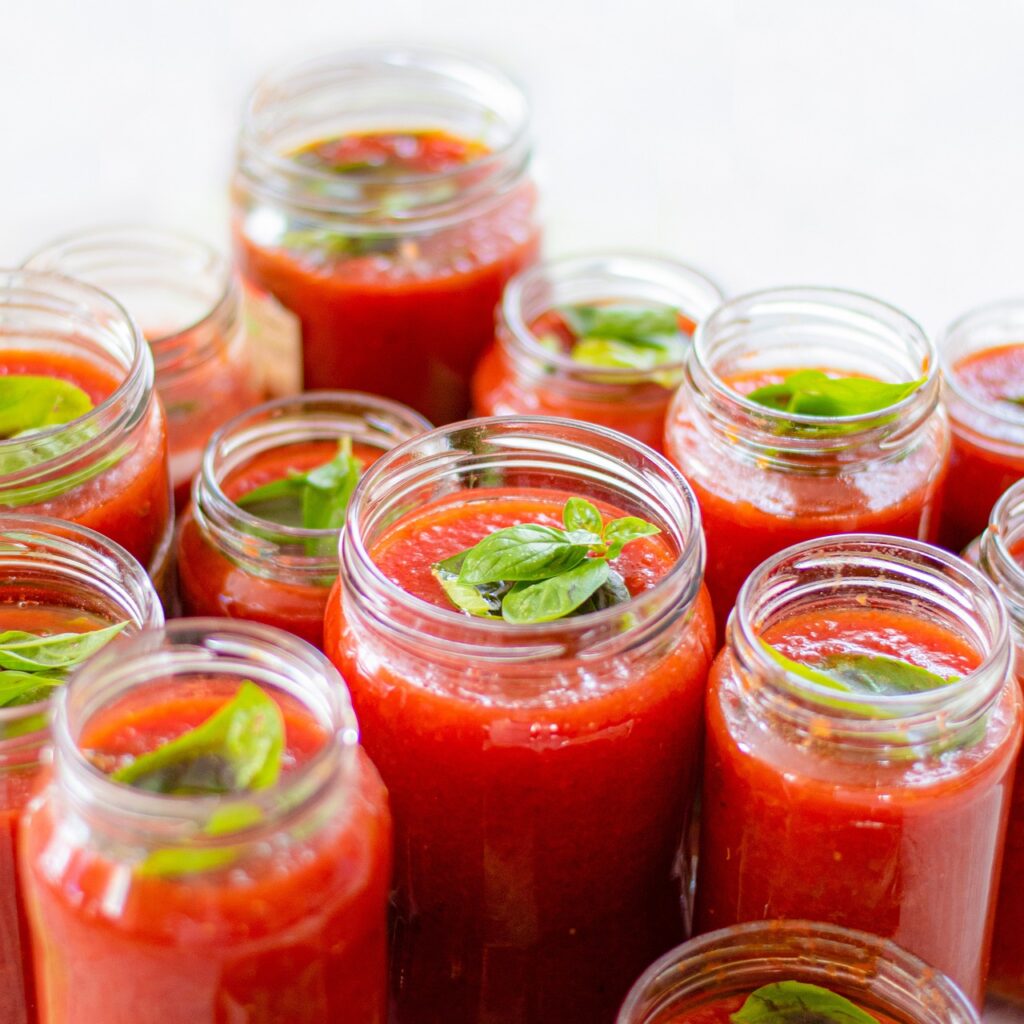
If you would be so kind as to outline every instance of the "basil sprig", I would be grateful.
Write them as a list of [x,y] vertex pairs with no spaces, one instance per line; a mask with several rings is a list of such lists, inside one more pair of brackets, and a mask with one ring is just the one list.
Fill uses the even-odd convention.
[[775,647],[762,640],[763,649],[780,667],[812,683],[849,694],[890,696],[931,691],[957,682],[959,677],[943,677],[910,662],[884,655],[852,654],[853,653],[829,655],[810,665],[790,659]]
[[730,1015],[731,1024],[878,1024],[877,1019],[846,998],[824,987],[796,981],[783,981],[762,986],[749,995],[740,1010]]
[[284,750],[285,730],[283,715],[276,701],[255,684],[246,679],[232,699],[200,725],[128,763],[110,775],[113,780],[149,792],[173,795],[222,795],[264,789],[276,784],[280,774]]
[[52,689],[64,683],[68,672],[94,655],[124,630],[129,623],[125,621],[110,626],[81,633],[66,633],[43,635],[15,630],[0,632],[0,708],[29,705],[45,699]]
[[0,439],[8,439],[46,428],[67,423],[82,416],[94,407],[87,393],[71,382],[60,378],[46,376],[11,374],[0,376]]
[[925,378],[909,382],[891,383],[863,377],[848,377],[832,378],[820,370],[807,369],[788,374],[781,383],[768,385],[756,389],[746,396],[751,401],[775,410],[799,415],[829,418],[856,416],[885,410],[905,399],[924,383]]
[[[670,306],[636,307],[618,304],[603,305],[576,305],[561,307],[558,311],[563,321],[573,334],[575,339],[569,354],[574,361],[596,367],[621,368],[650,371],[662,366],[680,362],[685,354],[685,339],[680,329],[678,310]],[[664,382],[667,387],[678,381]]]
[[[360,478],[363,463],[353,454],[351,438],[345,437],[340,440],[337,456],[309,471],[292,473],[283,478],[252,489],[236,499],[237,505],[270,522],[285,526],[300,526],[306,529],[325,530],[339,530],[344,524],[350,499]],[[324,545],[318,538],[306,543],[307,553],[313,556],[324,553]],[[328,549],[333,549],[334,540],[327,541]]]
[[563,507],[563,529],[530,522],[497,530],[470,548],[432,565],[432,571],[454,606],[471,615],[501,619],[512,624],[535,624],[602,609],[630,598],[622,576],[609,565],[631,541],[661,532],[658,527],[637,517],[620,517],[605,524],[599,510],[587,500],[573,497]]

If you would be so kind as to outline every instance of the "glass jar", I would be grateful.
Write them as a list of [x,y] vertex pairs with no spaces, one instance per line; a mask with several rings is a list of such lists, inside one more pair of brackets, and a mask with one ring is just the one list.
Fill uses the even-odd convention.
[[431,429],[431,425],[412,410],[377,397],[351,392],[316,392],[293,398],[279,399],[250,410],[226,424],[211,441],[195,484],[193,502],[182,520],[177,547],[180,598],[185,614],[221,616],[257,621],[283,628],[322,649],[323,621],[329,590],[338,573],[338,531],[279,525],[235,503],[245,491],[293,472],[307,471],[331,459],[337,453],[339,440],[348,437],[364,467],[396,444]]
[[[934,347],[916,322],[885,303],[854,293],[822,288],[785,288],[750,294],[727,301],[699,326],[666,427],[666,452],[691,483],[699,500],[708,548],[708,584],[719,625],[723,624],[746,577],[767,557],[795,543],[834,533],[867,531],[932,540],[937,529],[938,504],[948,462],[949,428],[939,402],[940,387]],[[890,381],[923,380],[920,388],[885,411],[827,420],[779,411],[748,400],[741,392],[805,367]]]
[[[251,97],[243,117],[233,191],[235,241],[261,357],[268,363],[268,384],[277,391],[342,387],[383,395],[411,406],[436,423],[457,419],[467,411],[469,381],[474,365],[494,335],[494,312],[507,279],[538,256],[539,244],[535,189],[529,178],[529,110],[521,89],[494,69],[442,54],[409,49],[369,49],[346,52],[285,68],[263,80]],[[484,146],[483,155],[447,170],[397,172],[383,180],[377,171],[355,168],[336,174],[298,160],[297,150],[319,141],[381,133],[442,132]]]
[[[328,1024],[342,1020],[384,1024],[386,1007],[386,904],[390,863],[390,830],[384,789],[358,744],[358,730],[343,682],[319,652],[288,634],[261,625],[185,618],[139,636],[115,654],[102,654],[80,670],[56,702],[53,780],[30,805],[22,826],[21,858],[46,1024],[223,1024],[228,1020]],[[85,752],[98,743],[153,750],[163,735],[178,735],[227,702],[242,681],[251,681],[275,698],[285,719],[286,745],[281,778],[269,788],[219,796],[167,795],[114,782]]]
[[620,1013],[616,1024],[682,1024],[689,1019],[728,1024],[728,1014],[739,1009],[748,994],[764,985],[790,980],[820,986],[843,996],[876,1018],[894,1024],[979,1024],[979,1016],[962,993],[948,978],[892,943],[872,935],[823,924],[795,921],[758,922],[716,931],[692,940],[660,958],[637,982]]
[[639,308],[669,306],[679,311],[680,329],[687,336],[724,298],[716,285],[695,270],[669,260],[626,254],[611,254],[551,260],[520,273],[508,284],[501,304],[496,342],[478,366],[473,385],[474,408],[479,415],[555,415],[590,422],[621,431],[661,451],[668,405],[682,377],[682,361],[665,363],[652,370],[589,366],[545,345],[537,323],[560,306],[616,302]]
[[[709,685],[705,779],[696,911],[698,931],[751,920],[794,917],[866,929],[893,940],[952,977],[979,1006],[983,995],[1012,778],[1021,736],[1021,698],[1011,676],[1011,651],[1006,612],[988,579],[954,555],[918,542],[873,535],[828,537],[789,548],[760,566],[743,587]],[[879,654],[945,667],[946,686],[898,693],[843,693],[783,668],[766,646],[777,638],[810,655],[831,644],[838,652],[867,650]]]
[[149,349],[130,317],[115,300],[89,285],[53,273],[19,270],[0,272],[0,372],[67,377],[90,395],[95,407],[75,421],[0,441],[0,510],[37,513],[76,522],[116,541],[148,569],[159,589],[165,578],[173,527],[164,414],[153,392],[153,364]]
[[[58,520],[29,515],[0,515],[0,630],[62,631],[55,626],[81,612],[101,626],[128,620],[127,636],[139,629],[160,627],[164,621],[159,599],[142,567],[120,546],[88,529]],[[37,1011],[27,923],[18,878],[15,843],[20,816],[44,769],[44,755],[49,742],[47,703],[7,706],[0,702],[0,1020],[5,1024],[35,1024]]]
[[[404,443],[371,466],[354,497],[342,541],[340,587],[329,604],[325,624],[326,651],[349,679],[368,749],[388,786],[396,821],[397,893],[392,982],[403,1024],[445,1019],[450,1024],[581,1022],[610,1019],[639,969],[682,934],[686,858],[679,853],[694,799],[704,686],[714,646],[709,603],[702,585],[703,549],[699,513],[686,482],[661,456],[618,433],[565,420],[497,418],[464,422]],[[414,544],[458,543],[469,517],[483,515],[490,528],[537,516],[541,506],[559,510],[569,494],[587,497],[611,514],[639,515],[662,529],[646,570],[663,577],[625,602],[569,619],[524,626],[460,614],[414,595],[378,567],[380,545],[405,526]],[[412,555],[405,566],[411,581],[424,566]],[[437,514],[440,525],[418,525]]]
[[1002,492],[1024,476],[1024,405],[1002,399],[1007,384],[1017,384],[1016,396],[1024,397],[1024,300],[999,302],[975,309],[953,323],[947,330],[939,347],[944,383],[944,399],[949,412],[953,438],[948,496],[943,506],[941,539],[944,545],[958,551],[985,529],[991,511]]
[[[1005,848],[994,930],[989,978],[990,991],[1019,1003],[1024,1003],[1024,937],[1020,926],[1024,909],[1024,760],[1018,766]],[[1009,489],[995,505],[987,529],[979,540],[969,547],[965,557],[979,567],[998,589],[1008,610],[1012,635],[1016,651],[1016,676],[1018,684],[1024,688],[1024,562],[1024,480]]]
[[155,382],[168,420],[170,468],[177,508],[183,508],[206,441],[219,425],[258,401],[241,315],[240,287],[228,262],[214,249],[200,240],[165,230],[139,226],[97,227],[50,243],[26,261],[29,268],[56,271],[90,283],[116,297],[129,310],[150,344],[155,364]]

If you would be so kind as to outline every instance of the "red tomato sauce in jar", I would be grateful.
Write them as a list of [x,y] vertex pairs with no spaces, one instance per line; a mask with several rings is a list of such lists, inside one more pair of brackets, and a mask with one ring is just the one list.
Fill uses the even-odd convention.
[[[396,821],[398,901],[392,978],[400,1020],[465,1024],[479,1020],[588,1022],[609,1019],[640,968],[682,934],[679,882],[674,876],[694,790],[705,676],[713,641],[708,598],[701,590],[689,614],[657,657],[581,651],[578,659],[553,660],[531,677],[514,661],[491,664],[483,652],[421,676],[398,648],[376,647],[359,622],[346,591],[327,605],[326,650],[350,683],[366,746],[386,780]],[[437,607],[452,608],[430,570],[431,564],[474,544],[495,530],[519,523],[559,524],[566,495],[538,486],[534,489],[481,488],[438,500],[399,519],[374,542],[368,554],[381,573],[410,596]],[[672,569],[680,555],[666,536],[633,541],[614,563],[632,595],[647,593]],[[597,502],[606,518],[622,513]]]
[[1001,494],[1024,475],[1024,403],[1013,399],[1024,399],[1024,346],[1024,342],[983,349],[956,361],[951,370],[957,387],[991,415],[979,414],[966,403],[955,398],[949,402],[953,432],[949,487],[943,510],[942,543],[953,550],[961,550],[985,528],[991,511]]
[[[138,424],[99,465],[76,460],[68,467],[68,485],[62,489],[60,476],[53,480],[51,497],[29,504],[17,503],[18,513],[33,513],[64,519],[85,526],[116,541],[153,573],[159,573],[166,555],[171,525],[170,489],[168,476],[166,427],[162,410],[158,402],[150,400]],[[55,352],[0,350],[0,375],[15,374],[50,376],[69,381],[87,393],[95,406],[110,398],[122,383],[112,368],[102,367],[85,357]],[[0,507],[3,503],[4,479],[0,474]],[[4,442],[0,440],[0,466],[4,457]],[[79,476],[86,476],[81,483],[74,482]],[[66,459],[70,448],[60,455]]]
[[[713,1000],[658,1020],[658,1024],[733,1024],[732,1015],[740,1011],[752,991],[745,994],[729,996]],[[879,1012],[875,1009],[858,1006],[862,1011],[868,1014],[881,1024],[901,1024],[897,1019]],[[808,1013],[813,1019],[817,1019],[813,1013]]]
[[[391,222],[363,235],[316,229],[284,233],[278,245],[259,244],[240,225],[236,230],[238,257],[244,279],[257,294],[268,294],[295,317],[301,334],[302,379],[306,390],[343,387],[391,397],[413,407],[437,423],[458,419],[468,408],[468,380],[479,355],[493,337],[494,312],[506,281],[539,254],[539,231],[533,221],[535,189],[525,181],[471,217],[435,230],[419,231]],[[444,175],[467,171],[489,153],[484,144],[440,131],[390,131],[354,134],[320,141],[288,154],[295,162],[322,174],[359,177],[381,208],[402,203],[402,178],[438,175],[438,189],[445,189]]]
[[[47,1022],[59,1024],[93,1020],[111,1024],[220,1024],[231,1019],[312,1024],[347,1019],[383,1024],[384,898],[387,880],[389,834],[383,789],[368,759],[358,750],[352,789],[334,820],[318,820],[312,830],[266,840],[274,849],[244,853],[233,867],[176,876],[129,869],[99,844],[62,836],[52,798],[34,809],[23,832],[22,864],[31,877],[35,949]],[[108,773],[202,723],[232,696],[223,679],[195,677],[191,682],[157,683],[102,710],[81,734],[81,749],[95,766]],[[279,786],[286,787],[331,738],[295,699],[275,694],[285,718],[286,740]],[[49,863],[48,854],[59,849],[63,856],[59,865]]]
[[[841,754],[829,746],[832,727],[824,714],[805,739],[743,707],[736,688],[736,668],[730,652],[722,652],[712,671],[707,712],[707,741],[696,925],[701,931],[745,921],[788,917],[834,923],[888,937],[949,975],[979,1005],[984,990],[1001,845],[1009,803],[1012,770],[1020,740],[1019,698],[1004,685],[981,734],[968,736],[938,752],[902,747],[887,761]],[[950,678],[966,676],[978,667],[982,657],[966,640],[939,624],[866,602],[863,608],[804,612],[771,624],[761,637],[789,658],[813,667],[826,656],[840,654],[887,655]]]

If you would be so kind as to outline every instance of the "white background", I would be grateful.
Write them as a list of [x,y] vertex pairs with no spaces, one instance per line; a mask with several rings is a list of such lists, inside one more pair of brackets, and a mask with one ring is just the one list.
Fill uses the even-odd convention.
[[367,42],[426,42],[492,59],[523,80],[533,98],[539,173],[545,189],[550,254],[615,246],[664,252],[703,267],[732,292],[783,283],[835,284],[869,291],[902,306],[934,332],[963,308],[1002,296],[1024,293],[1024,0],[392,0],[24,0],[0,0],[0,264],[16,263],[50,236],[103,220],[146,219],[224,240],[226,192],[238,112],[248,88],[261,72],[276,63]]

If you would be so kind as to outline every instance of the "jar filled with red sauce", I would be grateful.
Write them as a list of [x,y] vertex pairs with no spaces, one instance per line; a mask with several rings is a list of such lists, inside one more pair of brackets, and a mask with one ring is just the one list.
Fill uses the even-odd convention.
[[[459,1024],[609,1021],[639,969],[683,934],[681,900],[688,890],[680,854],[694,800],[704,687],[714,643],[710,604],[702,584],[703,548],[698,509],[685,482],[662,457],[620,434],[562,419],[473,420],[429,433],[386,454],[370,468],[354,499],[342,543],[342,574],[325,622],[326,651],[349,679],[367,747],[388,787],[396,822],[396,893],[392,980],[399,1021]],[[624,601],[576,616],[526,625],[477,617],[455,611],[431,573],[431,564],[515,523],[558,524],[569,496],[585,497],[608,516],[640,516],[662,531],[626,546],[616,563],[629,593]]]
[[[1024,935],[1020,926],[1024,915],[1024,768],[1021,761],[1018,766],[1005,848],[993,939],[989,980],[989,991],[1019,1003],[1024,1003]],[[1024,480],[1011,487],[995,505],[986,532],[965,551],[965,557],[980,568],[999,590],[1009,613],[1011,630],[1016,650],[1016,677],[1019,685],[1024,686]]]
[[258,353],[269,367],[268,384],[276,394],[290,389],[349,388],[386,396],[411,406],[435,422],[450,422],[467,413],[471,371],[494,335],[494,312],[507,279],[538,256],[540,233],[536,218],[536,190],[528,175],[530,152],[528,105],[520,88],[491,67],[429,51],[373,49],[347,52],[280,70],[262,81],[250,99],[244,115],[233,187],[234,232]]
[[[793,544],[833,533],[865,531],[932,540],[938,528],[938,504],[948,462],[949,429],[938,399],[940,388],[934,348],[922,329],[906,315],[882,302],[854,293],[822,288],[788,288],[755,293],[727,301],[698,328],[666,427],[666,453],[690,481],[699,500],[708,548],[707,580],[718,622],[722,626],[746,577],[767,557]],[[915,391],[889,408],[858,415],[827,417],[783,412],[747,399],[747,394],[805,368],[840,377],[864,377],[889,382],[922,382]]]
[[86,394],[94,407],[72,421],[4,439],[0,436],[0,510],[42,514],[79,523],[118,542],[148,570],[159,587],[165,577],[173,529],[165,417],[153,389],[153,363],[148,346],[124,308],[109,296],[91,286],[56,274],[24,270],[0,272],[0,375],[58,378],[71,383]]
[[945,403],[948,408],[953,440],[949,481],[943,507],[941,535],[943,545],[959,551],[986,528],[991,510],[1002,493],[1024,475],[1024,301],[994,303],[972,311],[950,325],[940,344]]
[[[78,672],[55,706],[53,779],[30,804],[22,823],[21,853],[44,1024],[223,1024],[232,1020],[321,1024],[346,1020],[383,1024],[386,1012],[386,904],[390,866],[390,825],[384,788],[358,743],[358,730],[343,681],[318,651],[281,631],[250,623],[186,618],[140,635],[111,656],[101,655]],[[279,777],[266,788],[180,795],[116,780],[115,773],[222,711],[247,685],[278,706],[283,723]],[[221,755],[210,753],[210,771]]]
[[[1011,675],[1012,653],[1006,611],[988,579],[954,555],[918,542],[875,535],[849,535],[797,545],[763,563],[744,587],[710,680],[696,922],[699,931],[759,919],[797,917],[865,929],[893,940],[953,978],[978,1006],[984,992],[1002,851],[1021,731],[1021,697]],[[844,663],[871,681],[844,692],[813,674]]]
[[[882,1024],[979,1024],[978,1014],[953,981],[891,942],[866,933],[824,924],[787,920],[750,923],[719,930],[691,940],[661,958],[637,981],[618,1017],[617,1024],[730,1024],[731,1016],[740,1010],[750,994],[767,985],[794,982],[825,988],[849,1001]],[[819,1020],[811,1012],[806,1019]]]
[[[0,634],[15,630],[42,635],[87,632],[126,621],[127,636],[142,628],[162,626],[164,618],[157,594],[143,569],[124,549],[96,533],[72,524],[39,516],[0,514]],[[9,699],[0,686],[0,1020],[5,1024],[34,1024],[38,1019],[28,928],[19,882],[16,852],[17,827],[21,814],[44,770],[44,753],[49,745],[48,702],[23,703]],[[0,670],[0,684],[6,673]]]
[[225,425],[211,441],[193,489],[193,501],[183,517],[177,541],[179,595],[185,613],[252,620],[283,628],[322,649],[323,621],[329,591],[337,576],[339,528],[305,528],[301,518],[287,522],[261,514],[260,507],[238,503],[254,489],[319,467],[336,457],[341,439],[351,440],[353,454],[364,470],[386,450],[432,427],[423,417],[396,403],[360,393],[323,391],[272,401],[246,412]]
[[[480,362],[473,381],[473,406],[479,415],[553,415],[590,422],[621,431],[661,451],[665,419],[670,400],[682,378],[683,360],[696,325],[716,308],[724,297],[716,285],[692,268],[665,259],[619,254],[552,260],[522,272],[508,284],[501,305],[496,341]],[[578,317],[596,310],[625,314],[620,337],[607,337],[612,320],[593,318],[575,324]],[[643,328],[643,315],[661,312],[675,323],[671,335]]]
[[164,406],[168,427],[169,460],[176,507],[183,508],[206,441],[219,425],[258,401],[241,312],[240,287],[230,266],[217,251],[200,240],[161,229],[131,226],[95,228],[55,241],[32,256],[25,266],[35,269],[56,271],[92,284],[115,296],[129,311],[150,344],[155,366],[155,386]]

